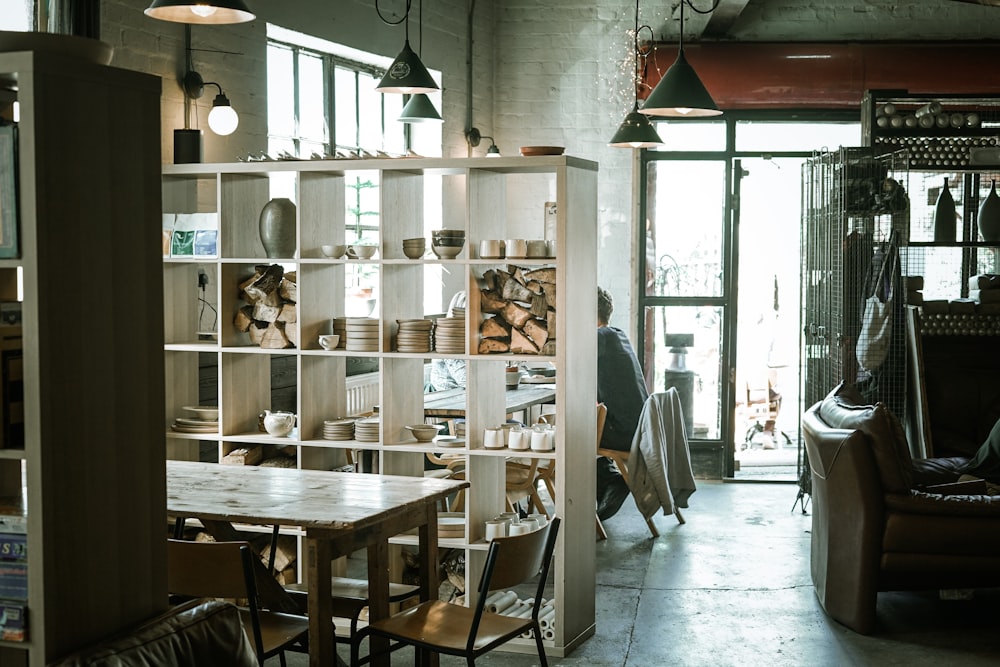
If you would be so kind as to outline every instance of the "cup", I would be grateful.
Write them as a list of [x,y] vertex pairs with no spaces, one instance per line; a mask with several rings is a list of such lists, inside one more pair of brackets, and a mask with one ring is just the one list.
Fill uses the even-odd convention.
[[532,532],[540,528],[538,521],[530,516],[522,519],[521,520],[518,525],[523,526],[527,528],[526,532]]
[[513,536],[516,535],[528,534],[531,530],[528,525],[523,522],[520,522],[515,524],[513,522],[510,526],[509,535]]
[[548,520],[545,514],[541,513],[534,513],[528,515],[527,519],[534,519],[537,523],[538,529],[543,528],[548,524]]
[[487,520],[485,523],[485,540],[488,542],[497,537],[502,537],[507,535],[507,522],[497,519],[492,520]]
[[498,427],[491,427],[484,430],[484,447],[490,449],[504,448],[502,428]]
[[527,241],[527,257],[532,258],[544,258],[548,256],[548,247],[547,242],[543,239],[533,239]]
[[328,334],[324,335],[319,335],[318,338],[319,345],[325,350],[332,350],[336,348],[339,343],[340,336],[337,334]]
[[527,450],[530,446],[530,432],[526,431],[521,426],[515,426],[510,431],[508,445],[509,448],[513,450]]
[[507,239],[505,242],[505,254],[507,258],[525,258],[527,255],[527,249],[528,247],[526,239]]
[[480,258],[489,259],[496,259],[503,258],[504,252],[500,240],[493,239],[480,240],[479,253]]

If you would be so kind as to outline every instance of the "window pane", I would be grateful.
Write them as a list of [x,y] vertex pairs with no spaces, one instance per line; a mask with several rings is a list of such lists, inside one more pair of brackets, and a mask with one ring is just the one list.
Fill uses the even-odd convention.
[[358,109],[360,120],[360,147],[370,151],[382,149],[383,145],[383,115],[382,100],[383,94],[375,90],[377,83],[375,78],[367,74],[359,73],[358,80]]
[[33,0],[4,0],[0,5],[4,8],[0,15],[0,29],[4,30],[25,31],[29,31],[33,30],[34,19],[33,16]]
[[787,151],[812,151],[826,148],[831,150],[843,146],[855,146],[860,144],[861,138],[860,124],[855,122],[849,123],[759,122],[749,121],[739,121],[736,126],[736,150],[741,151],[757,150],[770,152]]
[[[321,59],[311,54],[299,53],[299,134],[301,138],[323,143],[327,140],[323,68],[323,63]],[[308,156],[307,151],[299,156]]]
[[722,272],[725,189],[725,163],[717,161],[656,161],[649,164],[649,180],[647,196],[647,256],[653,259],[653,276],[646,288],[649,296],[713,297],[722,296]]
[[[389,94],[381,96],[384,105],[386,124],[383,150],[397,154],[405,152],[405,129],[406,125],[398,120],[403,108],[403,95]],[[426,123],[418,123],[415,125],[428,124]]]
[[270,135],[276,135],[284,137],[292,137],[295,133],[293,53],[290,49],[269,43],[267,50],[267,72],[268,84],[267,93],[268,115],[268,131]]
[[[716,439],[720,437],[722,372],[721,357],[723,322],[723,311],[721,307],[648,307],[646,311],[648,323],[652,319],[654,366],[653,391],[662,391],[674,386],[679,393],[689,438]],[[693,347],[675,347],[676,339],[666,338],[671,334],[684,334],[693,336]]]
[[334,74],[335,96],[335,124],[334,139],[338,147],[353,148],[358,148],[357,105],[357,81],[355,72],[343,68],[337,67]]
[[661,151],[721,151],[726,149],[726,126],[724,122],[716,121],[687,121],[661,122],[653,121],[658,134],[664,142],[664,145],[654,150]]

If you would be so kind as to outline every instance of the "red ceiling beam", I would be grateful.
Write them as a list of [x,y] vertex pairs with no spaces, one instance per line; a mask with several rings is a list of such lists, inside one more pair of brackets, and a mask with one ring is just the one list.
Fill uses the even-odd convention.
[[[842,43],[685,43],[685,54],[722,110],[782,108],[808,109],[859,108],[865,90],[906,89],[910,94],[930,93],[956,95],[1000,95],[1000,77],[989,74],[992,66],[1000,60],[1000,42]],[[643,99],[676,58],[676,44],[657,44],[647,63],[644,80],[650,87],[639,92]]]

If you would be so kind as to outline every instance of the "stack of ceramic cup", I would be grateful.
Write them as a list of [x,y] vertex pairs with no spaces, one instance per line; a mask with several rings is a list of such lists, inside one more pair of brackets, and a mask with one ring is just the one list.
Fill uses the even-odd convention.
[[420,353],[431,352],[431,331],[433,322],[429,319],[410,319],[408,320],[397,320],[398,330],[396,341],[396,348],[397,352]]
[[354,439],[360,442],[378,442],[380,438],[380,417],[370,417],[357,420],[354,425]]
[[422,238],[416,238],[404,239],[402,243],[403,254],[410,259],[419,259],[425,254],[426,248],[426,239],[421,237]]
[[435,323],[434,332],[434,350],[444,354],[465,354],[465,320],[464,316],[458,317],[438,318]]
[[432,250],[436,256],[442,259],[453,259],[460,253],[465,242],[465,234],[464,230],[441,229],[432,231]]
[[344,418],[333,420],[324,420],[323,435],[324,439],[341,441],[346,440],[352,440],[354,437],[354,431],[355,419],[351,418]]
[[347,351],[368,352],[378,352],[380,340],[379,320],[374,318],[346,318],[346,347]]

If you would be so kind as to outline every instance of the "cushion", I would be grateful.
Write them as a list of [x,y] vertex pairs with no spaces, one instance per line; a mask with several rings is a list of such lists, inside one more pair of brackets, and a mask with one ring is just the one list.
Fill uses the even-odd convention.
[[881,402],[871,405],[864,405],[856,389],[842,382],[821,402],[819,413],[824,422],[834,428],[859,430],[868,437],[884,491],[888,493],[908,493],[912,486],[911,458],[904,431],[897,417]]

